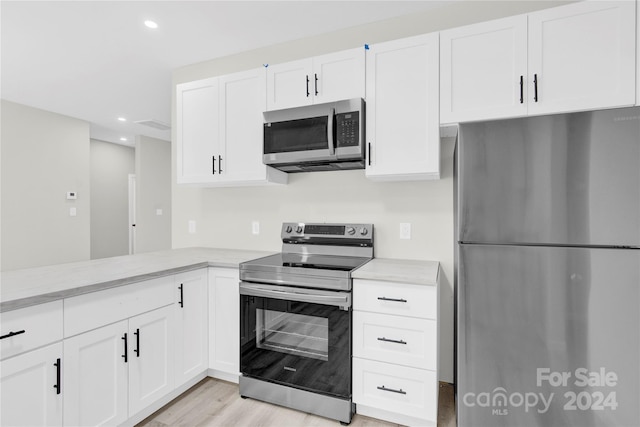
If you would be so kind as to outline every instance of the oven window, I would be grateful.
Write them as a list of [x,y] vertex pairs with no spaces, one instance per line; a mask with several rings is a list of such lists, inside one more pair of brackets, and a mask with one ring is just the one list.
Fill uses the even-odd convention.
[[256,316],[256,348],[271,350],[278,352],[327,361],[329,355],[328,318],[317,317],[307,315],[262,309],[257,309]]

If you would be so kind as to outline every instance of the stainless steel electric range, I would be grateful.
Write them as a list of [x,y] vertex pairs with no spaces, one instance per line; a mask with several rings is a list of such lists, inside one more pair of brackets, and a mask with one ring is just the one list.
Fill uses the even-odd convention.
[[240,325],[240,360],[241,374],[239,386],[241,396],[254,398],[349,423],[353,414],[351,383],[352,272],[373,258],[373,224],[284,223],[282,227],[282,253],[242,263],[240,267]]

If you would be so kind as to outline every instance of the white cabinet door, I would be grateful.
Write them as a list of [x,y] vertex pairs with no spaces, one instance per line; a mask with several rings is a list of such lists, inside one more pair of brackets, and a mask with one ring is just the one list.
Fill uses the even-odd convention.
[[177,85],[176,101],[177,119],[177,183],[201,183],[214,182],[219,179],[219,154],[218,103],[218,82],[216,77]]
[[209,272],[209,294],[210,330],[209,341],[210,345],[209,354],[210,359],[209,364],[211,369],[229,375],[225,379],[236,380],[239,374],[239,335],[240,331],[239,306],[240,302],[239,293],[239,274],[237,269],[226,269],[212,268]]
[[269,65],[267,69],[267,110],[274,110],[354,98],[365,98],[365,54],[363,48],[356,48],[281,64]]
[[138,412],[172,391],[174,387],[174,349],[173,330],[174,306],[167,306],[129,319],[129,412],[129,416],[133,416]]
[[441,123],[452,123],[527,115],[527,15],[512,17],[448,30],[440,33],[440,65],[441,69],[440,80],[441,90],[440,108]]
[[174,305],[176,325],[175,332],[175,384],[177,388],[208,369],[208,307],[207,290],[208,286],[207,269],[204,269],[180,274],[175,276],[176,301]]
[[63,418],[63,393],[65,384],[58,382],[59,372],[62,362],[63,346],[60,342],[0,362],[0,381],[1,397],[0,426],[61,426]]
[[367,52],[367,63],[366,76],[367,110],[366,131],[370,154],[367,160],[366,176],[373,179],[390,180],[439,179],[440,162],[439,113],[439,43],[438,34],[434,33],[372,45]]
[[635,1],[584,1],[564,6],[540,11],[529,15],[529,114],[538,114],[633,105],[635,100]]
[[221,170],[221,179],[226,182],[240,184],[268,182],[287,183],[287,174],[266,166],[262,161],[263,151],[263,118],[262,114],[265,109],[266,99],[265,72],[263,68],[247,71],[219,77],[219,86],[220,138],[224,154],[218,166]]
[[125,320],[64,340],[63,390],[64,396],[64,425],[77,426],[116,425],[125,421],[127,416],[128,365],[123,356],[127,354],[124,337],[128,330],[128,322]]
[[267,82],[267,110],[275,110],[305,105],[310,105],[313,101],[312,89],[314,82],[310,80],[313,74],[313,67],[311,59],[304,59],[280,64],[269,65],[266,70]]
[[355,98],[365,98],[365,52],[364,48],[357,48],[315,57],[313,59],[312,95],[314,95],[313,103],[323,103]]

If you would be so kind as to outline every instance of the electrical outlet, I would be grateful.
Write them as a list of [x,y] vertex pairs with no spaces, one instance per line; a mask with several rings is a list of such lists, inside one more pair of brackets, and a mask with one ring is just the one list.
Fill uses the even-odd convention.
[[188,232],[191,234],[195,234],[196,232],[196,221],[194,220],[189,220],[188,223]]
[[252,234],[257,235],[260,233],[260,225],[259,221],[252,221]]
[[411,239],[411,223],[400,223],[400,239]]

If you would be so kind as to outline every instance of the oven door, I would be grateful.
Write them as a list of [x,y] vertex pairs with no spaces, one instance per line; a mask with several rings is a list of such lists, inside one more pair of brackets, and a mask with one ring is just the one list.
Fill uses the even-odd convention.
[[240,286],[241,310],[240,366],[243,375],[305,390],[343,398],[351,398],[351,294],[346,292],[331,292],[242,282]]

